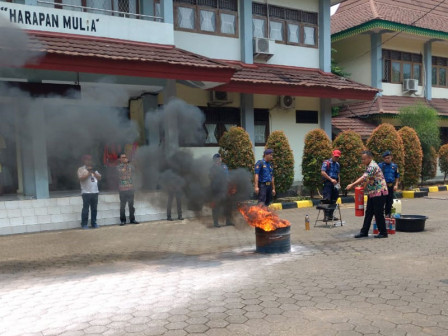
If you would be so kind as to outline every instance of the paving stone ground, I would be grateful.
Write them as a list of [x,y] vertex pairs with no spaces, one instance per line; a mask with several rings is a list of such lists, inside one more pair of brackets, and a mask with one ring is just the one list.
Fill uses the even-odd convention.
[[304,231],[304,217],[308,213],[313,221],[318,213],[315,209],[292,209],[279,212],[280,216],[292,222],[291,234],[292,252],[287,254],[264,255],[255,253],[255,231],[240,222],[236,227],[208,228],[204,222],[208,219],[179,222],[154,222],[135,225],[104,227],[97,230],[71,230],[0,237],[0,335],[62,335],[67,336],[90,335],[204,335],[214,336],[247,335],[448,335],[448,192],[430,194],[433,199],[402,199],[403,213],[428,215],[425,232],[411,233],[399,232],[387,239],[353,239],[361,226],[362,218],[354,216],[354,205],[344,205],[342,211],[346,226],[332,228],[312,227],[311,231]]

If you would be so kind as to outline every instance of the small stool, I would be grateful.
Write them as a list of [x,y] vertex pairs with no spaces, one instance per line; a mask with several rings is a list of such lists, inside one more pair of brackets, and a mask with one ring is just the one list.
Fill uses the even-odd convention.
[[[340,209],[339,204],[320,204],[315,207],[319,210],[314,226],[315,227],[319,221],[325,222],[325,225],[328,226],[330,225],[327,223],[331,221],[331,227],[337,226],[334,219],[334,215],[333,214],[333,219],[329,221],[325,219],[325,214],[326,210],[334,210],[338,209],[339,217],[339,218],[336,222],[340,221],[342,227],[343,223]],[[319,219],[319,217],[322,210],[323,212],[324,217],[323,219]]]

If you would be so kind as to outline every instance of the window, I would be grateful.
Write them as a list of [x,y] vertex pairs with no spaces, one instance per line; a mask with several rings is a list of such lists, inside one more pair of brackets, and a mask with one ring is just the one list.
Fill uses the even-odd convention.
[[238,11],[237,0],[174,0],[175,8],[175,29],[180,30],[191,31],[201,33],[222,35],[236,37],[238,36],[238,29],[237,25],[238,19],[237,15]]
[[[83,11],[91,13],[110,15],[119,16],[134,17],[138,17],[132,14],[140,14],[139,1],[137,0],[49,0],[47,1],[53,3],[38,3],[39,6],[55,8],[76,11]],[[130,14],[123,14],[128,13]]]
[[255,138],[255,145],[258,146],[262,146],[266,144],[267,139],[269,135],[269,110],[265,109],[254,109],[254,124],[255,130],[254,128]]
[[396,83],[402,83],[404,79],[416,79],[421,83],[422,54],[417,54],[388,50],[384,49],[382,53],[383,59],[383,82]]
[[318,124],[318,111],[312,111],[306,110],[308,111],[302,110],[296,110],[296,123],[314,124]]
[[252,3],[253,17],[253,36],[260,38],[267,37],[280,43],[313,47],[317,47],[317,42],[318,14],[299,10],[258,3]]
[[442,87],[447,87],[448,81],[447,77],[448,65],[448,58],[438,57],[432,57],[432,84],[433,86]]
[[233,126],[240,126],[240,111],[238,108],[216,107],[208,107],[206,108],[201,108],[205,114],[206,120],[204,126],[206,132],[206,136],[205,145],[210,145],[214,146],[218,145],[219,140],[223,134],[227,131]]

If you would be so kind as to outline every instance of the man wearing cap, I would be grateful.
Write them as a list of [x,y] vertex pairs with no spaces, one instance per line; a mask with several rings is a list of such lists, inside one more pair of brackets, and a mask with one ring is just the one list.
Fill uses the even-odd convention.
[[98,181],[101,180],[101,175],[98,171],[93,168],[92,157],[91,155],[84,155],[82,158],[84,165],[78,169],[77,174],[80,182],[83,204],[81,218],[81,225],[83,229],[88,229],[88,224],[89,206],[91,211],[91,228],[98,228],[97,221],[97,210],[99,189],[98,188]]
[[[321,168],[321,174],[324,180],[323,193],[324,203],[329,204],[336,204],[339,194],[340,172],[340,168],[339,159],[341,155],[340,151],[336,149],[332,153],[332,158],[324,161]],[[333,218],[333,214],[335,209],[326,209],[324,221],[333,220],[337,220],[337,218]]]
[[271,202],[273,197],[276,193],[275,189],[274,176],[274,171],[272,163],[273,155],[273,149],[266,149],[264,152],[263,159],[258,161],[255,165],[255,169],[254,186],[255,192],[258,196],[258,204],[263,204],[268,207]]
[[382,154],[383,160],[384,161],[378,164],[382,171],[387,184],[388,191],[388,195],[386,196],[385,205],[385,216],[390,218],[393,203],[394,193],[398,188],[400,173],[399,175],[398,165],[392,162],[392,156],[391,152],[388,150]]
[[211,191],[212,195],[212,201],[213,205],[212,207],[213,227],[220,227],[219,222],[219,218],[224,211],[226,219],[226,225],[229,226],[234,224],[231,221],[231,211],[230,202],[228,194],[228,176],[229,172],[226,164],[222,163],[222,159],[220,153],[213,154],[213,164],[210,170]]

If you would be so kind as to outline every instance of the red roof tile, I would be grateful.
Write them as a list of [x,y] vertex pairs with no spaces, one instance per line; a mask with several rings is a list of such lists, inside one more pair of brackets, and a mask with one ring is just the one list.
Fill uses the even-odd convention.
[[448,22],[446,18],[448,15],[448,3],[438,0],[421,0],[417,1],[411,0],[348,0],[341,3],[337,11],[331,18],[331,33],[334,34],[376,19],[378,19],[437,31],[448,32]]
[[391,96],[381,96],[373,102],[364,102],[347,105],[341,108],[338,116],[345,117],[355,117],[379,114],[399,114],[401,108],[413,105],[420,103],[431,107],[437,110],[440,116],[448,116],[448,99],[433,99],[428,102],[425,98],[415,97]]
[[356,118],[338,117],[334,117],[336,118],[332,118],[332,126],[335,131],[336,135],[341,132],[350,130],[355,132],[359,134],[362,139],[367,139],[372,133],[376,126],[363,120]]
[[372,99],[379,90],[330,73],[323,72],[318,69],[283,66],[260,64],[240,64],[241,68],[235,72],[231,79],[231,82],[216,89],[218,90],[270,94],[293,95],[297,96],[303,94],[307,96],[315,96],[333,98],[349,98]]

